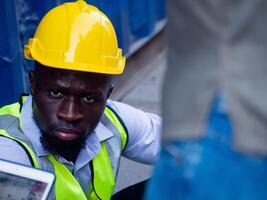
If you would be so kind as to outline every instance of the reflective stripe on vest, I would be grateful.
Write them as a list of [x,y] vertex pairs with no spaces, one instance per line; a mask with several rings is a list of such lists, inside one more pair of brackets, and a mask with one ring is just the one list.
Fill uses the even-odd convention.
[[[101,142],[101,150],[98,155],[96,155],[92,161],[91,169],[92,179],[92,183],[94,191],[90,192],[88,199],[98,200],[99,199],[107,200],[111,198],[114,189],[115,183],[115,174],[112,169],[110,158],[105,142]],[[56,160],[53,156],[49,156],[48,159],[53,165],[56,178],[56,185],[55,183],[56,191],[56,199],[87,199],[81,187],[75,178],[64,165]],[[113,124],[116,128],[120,135],[121,139],[121,150],[123,150],[127,143],[127,130],[120,119],[114,111],[110,108],[106,107],[105,111],[105,115]],[[34,153],[29,144],[20,140],[4,129],[0,130],[0,135],[11,139],[19,143],[23,147],[29,158],[33,160],[33,167],[39,168],[35,153]],[[20,103],[16,103],[11,105],[4,107],[0,109],[0,116],[13,116],[17,120],[20,116]]]
[[11,115],[17,118],[20,118],[20,105],[19,103],[15,103],[10,105],[5,106],[0,109],[0,116],[3,115]]
[[113,174],[112,168],[110,162],[109,155],[107,151],[106,147],[104,143],[101,143],[101,154],[98,154],[92,161],[92,166],[93,170],[91,170],[93,173],[93,183],[94,191],[96,192],[92,192],[90,196],[92,200],[93,199],[104,199],[102,200],[110,199],[112,195],[115,185],[115,177]]
[[122,142],[121,149],[124,150],[126,146],[128,140],[128,136],[127,129],[124,124],[120,118],[117,114],[111,107],[107,106],[105,109],[105,113],[106,115],[113,123],[115,125],[119,132],[120,133]]
[[75,178],[67,168],[61,163],[57,161],[54,157],[55,156],[50,155],[48,158],[51,163],[53,164],[55,173],[56,175],[56,181],[55,185],[56,191],[56,199],[60,199],[58,200],[65,199],[72,199],[87,200],[86,196],[85,196],[83,191],[79,184]]

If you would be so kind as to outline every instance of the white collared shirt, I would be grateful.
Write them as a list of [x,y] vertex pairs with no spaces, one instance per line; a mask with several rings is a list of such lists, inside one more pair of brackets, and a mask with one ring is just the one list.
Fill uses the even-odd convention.
[[[146,113],[140,110],[119,102],[108,100],[107,104],[117,112],[123,121],[128,131],[128,142],[125,150],[123,156],[136,161],[148,164],[153,164],[155,161],[159,150],[160,144],[161,118],[154,114],[150,113]],[[100,142],[112,137],[113,137],[113,133],[100,122],[99,123],[93,132],[87,136],[84,148],[80,152],[75,163],[70,162],[59,156],[57,156],[58,161],[64,163],[72,172],[84,190],[87,191],[88,189],[91,176],[88,164],[98,153],[101,149]],[[21,110],[21,124],[23,132],[25,135],[31,142],[35,151],[37,156],[48,156],[49,152],[44,148],[40,141],[41,132],[34,120],[32,110],[32,98],[28,97]],[[0,136],[0,158],[3,159],[12,161],[27,165],[31,165],[28,157],[24,150],[14,141]]]

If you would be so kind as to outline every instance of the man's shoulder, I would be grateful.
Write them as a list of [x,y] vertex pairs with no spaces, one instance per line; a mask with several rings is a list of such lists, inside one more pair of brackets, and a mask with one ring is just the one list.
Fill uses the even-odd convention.
[[27,154],[23,148],[15,141],[11,139],[4,137],[0,137],[0,159],[2,159],[15,162],[18,163],[31,166],[31,164]]
[[110,108],[115,112],[120,115],[121,110],[125,109],[123,108],[130,106],[126,104],[121,102],[109,99],[106,104],[107,105],[105,106]]
[[112,110],[116,112],[116,113],[123,121],[128,128],[128,126],[132,127],[134,126],[132,125],[138,123],[139,125],[148,123],[150,124],[151,122],[160,123],[161,121],[161,117],[156,114],[144,111],[140,109],[134,107],[128,104],[122,102],[110,100],[107,101],[107,106],[111,108]]
[[112,111],[116,113],[119,117],[124,118],[125,118],[125,114],[127,116],[132,115],[136,114],[135,113],[140,111],[140,110],[130,105],[123,102],[112,100],[109,99],[107,102],[106,106],[112,109]]
[[117,108],[117,110],[124,109],[132,109],[139,110],[138,108],[134,106],[124,102],[110,99],[108,99],[106,105],[116,110]]
[[4,129],[5,130],[12,127],[17,126],[19,126],[19,119],[11,115],[7,114],[3,115],[1,115],[0,118],[0,129]]
[[106,105],[106,106],[110,107],[114,109],[116,109],[116,107],[117,107],[122,103],[120,102],[115,100],[109,99],[108,98]]

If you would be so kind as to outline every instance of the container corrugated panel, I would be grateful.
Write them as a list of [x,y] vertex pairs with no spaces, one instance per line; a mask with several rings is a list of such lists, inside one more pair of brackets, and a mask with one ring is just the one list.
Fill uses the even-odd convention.
[[16,100],[17,95],[22,92],[23,88],[23,80],[22,73],[23,75],[22,64],[21,50],[20,48],[18,27],[16,17],[16,11],[14,1],[6,0],[2,0],[0,3],[0,45],[1,43],[0,50],[0,106],[5,104],[10,103]]
[[154,18],[153,13],[154,5],[153,0],[128,0],[128,10],[130,29],[131,33],[135,40],[139,39],[143,37],[147,37],[148,35],[152,33],[154,26]]
[[155,9],[156,21],[158,21],[166,18],[166,0],[154,0],[155,4]]

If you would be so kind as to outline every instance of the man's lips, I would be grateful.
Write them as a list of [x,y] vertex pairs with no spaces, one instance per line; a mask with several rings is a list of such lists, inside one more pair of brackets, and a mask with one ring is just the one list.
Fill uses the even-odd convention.
[[67,141],[71,141],[77,139],[79,136],[80,138],[81,133],[80,131],[72,129],[57,129],[59,130],[55,130],[54,132],[57,138],[61,139],[59,140]]

